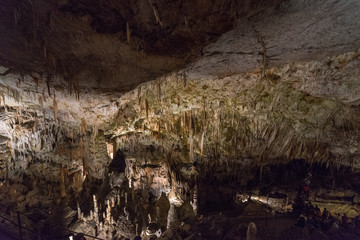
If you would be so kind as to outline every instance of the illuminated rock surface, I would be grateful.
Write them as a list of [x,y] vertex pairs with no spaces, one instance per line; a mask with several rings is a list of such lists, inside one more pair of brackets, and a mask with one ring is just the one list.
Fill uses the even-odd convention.
[[[312,173],[309,199],[322,209],[326,207],[333,215],[345,213],[352,218],[360,214],[359,178],[360,164],[360,53],[360,4],[357,0],[347,1],[222,1],[120,1],[18,1],[0,2],[0,64],[0,202],[22,213],[22,225],[31,227],[32,231],[22,230],[27,238],[34,239],[37,234],[49,239],[68,239],[66,229],[105,239],[133,238],[138,234],[146,239],[246,239],[247,226],[252,220],[256,225],[259,239],[286,239],[290,236],[317,239],[352,239],[358,232],[353,225],[325,231],[323,226],[315,229],[307,227],[308,235],[294,225],[297,215],[273,215],[294,210],[306,175]],[[4,220],[0,229],[9,235],[17,234],[18,229]],[[17,220],[16,212],[9,212],[8,217]]]

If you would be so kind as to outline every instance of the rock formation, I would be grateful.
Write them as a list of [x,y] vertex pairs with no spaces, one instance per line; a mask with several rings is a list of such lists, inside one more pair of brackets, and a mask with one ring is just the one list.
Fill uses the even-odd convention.
[[[177,1],[155,0],[117,1],[113,0],[87,1],[4,0],[0,4],[0,183],[0,203],[10,207],[17,222],[16,210],[21,214],[22,225],[36,229],[22,231],[29,240],[40,236],[49,239],[69,238],[75,232],[104,239],[126,239],[141,235],[145,239],[222,239],[246,239],[247,224],[242,218],[268,217],[296,209],[304,178],[311,183],[308,199],[333,213],[346,213],[352,218],[360,214],[359,182],[360,160],[360,49],[360,2],[356,0],[341,1],[271,0]],[[288,233],[274,234],[275,227],[265,229],[254,220],[257,227],[257,238],[264,239],[285,238]],[[10,235],[19,234],[6,221],[0,229]]]

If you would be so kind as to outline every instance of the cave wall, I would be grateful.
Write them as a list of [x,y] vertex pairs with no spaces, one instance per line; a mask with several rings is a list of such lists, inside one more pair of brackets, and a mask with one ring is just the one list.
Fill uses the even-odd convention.
[[269,163],[288,161],[295,158],[303,158],[310,162],[329,162],[351,166],[357,168],[359,159],[357,152],[359,118],[357,114],[359,89],[358,81],[359,73],[357,69],[359,63],[358,52],[351,52],[340,56],[324,58],[317,61],[293,63],[280,68],[268,69],[264,77],[257,71],[219,79],[206,79],[188,80],[185,74],[167,76],[143,85],[121,97],[119,101],[119,110],[113,123],[105,132],[110,133],[136,153],[132,146],[136,146],[134,140],[147,145],[152,143],[164,147],[163,159],[169,154],[180,161],[190,163],[196,161],[203,164],[206,169],[221,168],[223,173],[234,169],[226,163],[240,163],[247,160],[257,165],[265,165]]

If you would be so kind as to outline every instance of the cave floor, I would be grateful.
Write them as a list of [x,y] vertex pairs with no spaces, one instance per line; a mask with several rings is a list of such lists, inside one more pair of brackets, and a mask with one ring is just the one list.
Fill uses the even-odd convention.
[[221,212],[214,212],[204,213],[192,227],[192,231],[198,234],[194,239],[221,239],[225,240],[246,239],[247,232],[249,223],[254,222],[257,228],[257,240],[303,240],[307,239],[316,240],[356,240],[360,239],[360,230],[350,226],[347,228],[340,227],[336,230],[330,229],[327,231],[321,230],[320,227],[315,227],[307,222],[304,228],[296,226],[298,218],[297,215],[290,213],[272,213],[261,208],[261,206],[256,206],[253,202],[249,208],[239,207]]
[[274,215],[273,217],[263,218],[245,218],[241,217],[224,219],[220,215],[208,217],[204,222],[210,222],[210,229],[200,224],[200,226],[195,228],[202,238],[198,239],[221,239],[225,240],[246,239],[247,228],[250,222],[254,222],[257,227],[257,240],[303,240],[307,239],[318,240],[360,240],[360,233],[357,229],[350,231],[341,227],[336,232],[324,231],[309,224],[308,224],[303,228],[296,226],[297,219],[295,216],[287,215]]

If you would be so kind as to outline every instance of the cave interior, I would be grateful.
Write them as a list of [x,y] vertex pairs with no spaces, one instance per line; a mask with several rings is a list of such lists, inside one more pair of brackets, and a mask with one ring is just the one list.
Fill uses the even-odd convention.
[[0,8],[0,240],[21,239],[210,240],[303,240],[307,239],[336,240],[360,239],[360,0],[177,0],[1,0]]

